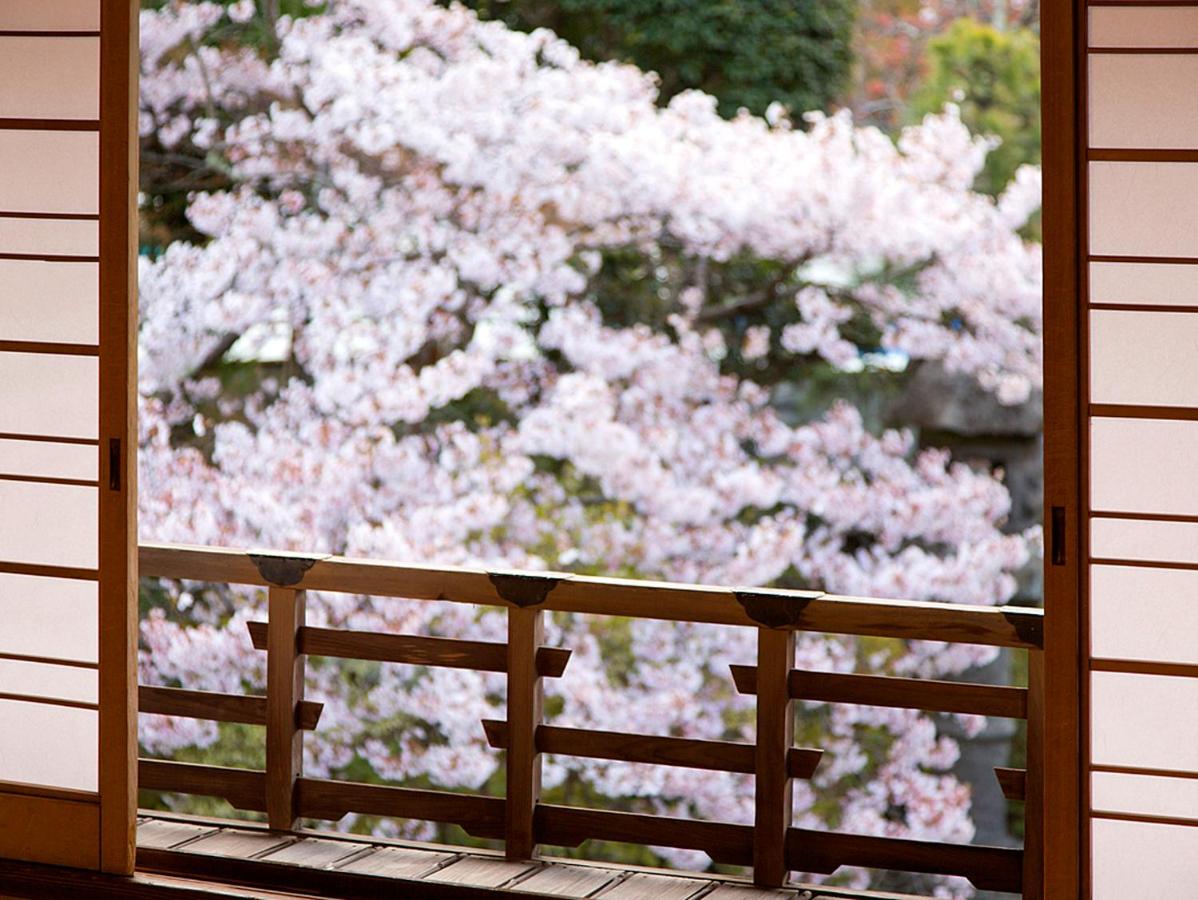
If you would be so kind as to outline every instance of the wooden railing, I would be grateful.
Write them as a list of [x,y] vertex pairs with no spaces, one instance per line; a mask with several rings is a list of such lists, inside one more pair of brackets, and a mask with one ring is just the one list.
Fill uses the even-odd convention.
[[[457,824],[476,837],[503,840],[509,858],[531,858],[541,845],[573,847],[592,839],[702,850],[718,863],[752,867],[757,885],[780,886],[790,870],[831,874],[843,865],[965,877],[979,888],[1041,897],[1042,615],[1039,610],[867,599],[808,592],[692,586],[544,573],[497,572],[268,552],[148,545],[140,549],[141,577],[259,586],[268,590],[268,622],[248,625],[254,647],[267,653],[267,695],[252,697],[147,686],[140,689],[140,711],[266,726],[266,770],[258,771],[145,759],[138,768],[143,789],[218,796],[238,809],[265,812],[271,827],[290,831],[300,819],[336,820],[350,812]],[[950,844],[794,828],[791,821],[791,781],[813,777],[823,751],[793,746],[796,699],[1027,719],[1027,770],[1001,769],[995,773],[1008,799],[1025,801],[1025,849]],[[322,706],[304,698],[304,659],[307,654],[507,673],[507,719],[481,722],[490,746],[505,750],[505,798],[309,778],[302,775],[302,734],[318,727]],[[756,665],[733,665],[731,675],[739,693],[757,696],[756,744],[695,740],[558,727],[542,724],[542,680],[564,675],[571,650],[544,646],[544,614],[553,611],[755,627],[758,638]],[[756,780],[756,814],[753,826],[544,804],[540,797],[541,755],[545,753],[753,774]],[[794,670],[795,632],[806,631],[990,645],[1029,650],[1027,688]],[[305,623],[305,589],[495,606],[509,612],[506,644],[309,627]]]

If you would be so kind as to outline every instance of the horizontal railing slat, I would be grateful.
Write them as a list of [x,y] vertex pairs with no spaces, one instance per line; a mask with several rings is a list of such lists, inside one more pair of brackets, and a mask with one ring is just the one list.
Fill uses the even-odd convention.
[[[778,627],[821,632],[1029,648],[1042,646],[1042,611],[1028,608],[967,606],[957,604],[859,598],[803,592],[770,591],[766,597],[786,619]],[[746,626],[766,624],[748,613],[753,606],[738,599],[743,593],[731,588],[676,584],[563,574],[530,573],[529,579],[552,585],[540,605],[543,609],[566,612]],[[454,567],[434,567],[369,560],[312,556],[289,588],[502,606],[524,605],[501,596],[502,574]],[[254,559],[265,555],[240,550],[148,544],[140,548],[141,575],[208,582],[270,586]]]
[[[791,698],[802,700],[845,703],[949,713],[973,714],[1009,718],[1027,718],[1027,691],[1023,688],[951,682],[902,677],[866,675],[853,673],[827,673],[792,670],[788,681]],[[754,666],[731,665],[730,669],[738,691],[743,694],[755,694],[757,673]]]
[[206,795],[225,799],[237,810],[262,812],[266,810],[266,772],[216,766],[140,758],[138,768],[139,789]]
[[956,844],[790,828],[786,840],[787,864],[793,870],[831,875],[843,865],[965,877],[979,890],[1020,893],[1022,889],[1022,851],[1010,848]]
[[[495,672],[506,672],[506,646],[502,644],[424,636],[391,634],[303,626],[298,631],[299,652],[310,655]],[[538,672],[545,677],[561,677],[573,652],[567,649],[544,647],[537,654]],[[250,621],[247,625],[255,649],[266,650],[267,623]]]
[[479,795],[308,778],[299,778],[296,784],[298,814],[302,817],[336,821],[350,813],[386,816],[458,824],[474,837],[500,839],[504,832],[504,799]]
[[[239,695],[142,685],[139,689],[139,712],[254,725],[266,725],[267,702],[265,697]],[[315,730],[323,710],[323,703],[302,700],[298,706],[298,725],[305,730]]]
[[752,826],[719,822],[679,819],[663,816],[538,804],[534,818],[538,843],[575,848],[586,840],[602,840],[699,850],[708,854],[717,863],[728,865],[752,865]]

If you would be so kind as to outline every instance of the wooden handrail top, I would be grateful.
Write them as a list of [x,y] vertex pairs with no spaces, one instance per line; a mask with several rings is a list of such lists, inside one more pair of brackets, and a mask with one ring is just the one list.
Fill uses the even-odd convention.
[[437,600],[513,608],[532,607],[555,611],[742,626],[763,626],[782,629],[1037,649],[1043,648],[1043,611],[1024,607],[987,607],[935,602],[850,597],[817,592],[705,586],[576,575],[570,573],[491,571],[295,553],[143,543],[140,548],[141,576],[266,587],[270,586],[421,600]]

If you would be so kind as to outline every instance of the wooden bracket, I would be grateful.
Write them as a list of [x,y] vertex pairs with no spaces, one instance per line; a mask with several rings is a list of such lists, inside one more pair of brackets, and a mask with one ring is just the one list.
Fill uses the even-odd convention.
[[733,594],[750,619],[762,626],[770,628],[798,628],[804,611],[811,601],[823,596],[822,592],[771,590],[765,589],[734,589]]
[[308,570],[321,560],[329,558],[329,554],[319,555],[285,554],[277,552],[259,553],[251,552],[247,554],[257,569],[261,577],[270,584],[280,587],[289,587],[299,584]]
[[568,579],[569,575],[495,571],[488,573],[488,577],[498,594],[503,600],[520,608],[529,608],[542,605],[561,581]]

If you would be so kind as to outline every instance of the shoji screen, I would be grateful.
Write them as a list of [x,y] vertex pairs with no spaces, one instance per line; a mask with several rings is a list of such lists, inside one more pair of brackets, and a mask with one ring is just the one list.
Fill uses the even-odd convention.
[[1089,660],[1086,688],[1089,766],[1085,778],[1088,795],[1091,888],[1093,898],[1198,897],[1198,4],[1090,3],[1085,74],[1087,154],[1084,173],[1088,259],[1083,276],[1083,318],[1088,376],[1088,541],[1086,614]]
[[0,857],[116,871],[130,871],[133,799],[135,567],[133,435],[133,193],[136,176],[132,142],[135,0],[0,0]]

